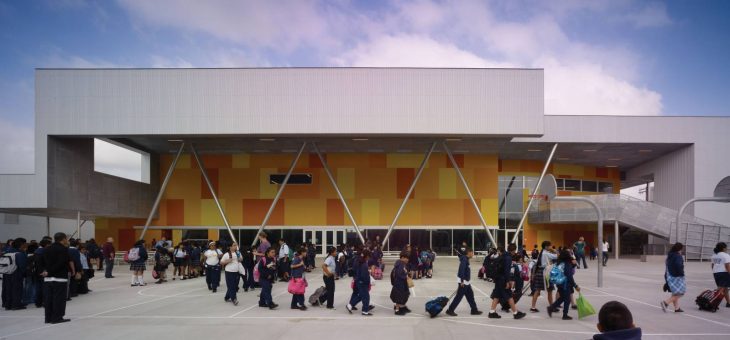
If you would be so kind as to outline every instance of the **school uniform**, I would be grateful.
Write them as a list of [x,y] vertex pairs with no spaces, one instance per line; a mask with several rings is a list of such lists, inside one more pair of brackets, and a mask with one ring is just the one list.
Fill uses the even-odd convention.
[[264,261],[258,262],[260,277],[259,282],[261,286],[261,291],[260,295],[259,306],[264,307],[270,307],[274,304],[272,294],[271,294],[273,282],[276,278],[277,271],[276,264],[276,260],[272,258],[265,257]]
[[635,327],[635,328],[620,330],[605,332],[598,334],[593,335],[593,340],[642,340],[642,333],[641,328]]
[[220,265],[220,261],[221,251],[217,249],[213,250],[205,250],[204,256],[206,259],[205,261],[206,283],[209,290],[215,291],[220,284],[221,269]]
[[405,264],[401,261],[397,260],[394,265],[393,273],[394,277],[393,283],[390,295],[391,301],[396,304],[401,305],[406,305],[409,298],[410,293],[407,282],[408,272]]
[[[304,294],[292,294],[291,308],[297,308],[305,306],[304,298]],[[303,279],[304,267],[303,265],[296,268],[291,268],[291,276],[292,280]],[[292,266],[303,264],[302,258],[295,256],[291,262]]]
[[453,313],[456,308],[464,297],[465,297],[470,306],[472,312],[478,311],[470,281],[471,270],[470,269],[469,260],[467,256],[462,256],[459,258],[460,262],[457,277],[459,283],[456,295],[449,306],[448,311]]
[[574,280],[574,269],[569,261],[557,264],[559,266],[564,266],[563,271],[565,278],[565,282],[562,284],[557,284],[555,285],[558,290],[560,295],[558,299],[554,303],[547,308],[554,310],[562,304],[563,311],[563,315],[567,316],[570,309],[571,297],[574,291],[574,288],[579,287]]
[[[74,264],[74,270],[78,273],[82,273],[82,267],[79,250],[75,247],[69,247],[68,250],[70,256]],[[80,283],[80,280],[76,280],[75,277],[71,277],[68,283],[68,298],[70,298],[78,296],[78,292]]]
[[325,285],[326,293],[327,308],[334,308],[335,279],[338,274],[343,266],[338,264],[333,256],[328,256],[325,260],[325,264],[332,276],[323,275],[323,280]]
[[241,260],[241,256],[239,252],[233,253],[229,251],[224,254],[221,260],[222,262],[231,261],[226,264],[224,269],[225,275],[225,279],[227,288],[226,293],[224,297],[224,301],[237,301],[237,297],[238,283],[240,278],[239,269],[239,263]]
[[71,259],[66,247],[57,241],[44,250],[43,255],[43,264],[44,270],[48,273],[44,280],[43,292],[45,315],[45,323],[53,323],[61,321],[65,315],[66,299],[66,288]]
[[369,311],[370,303],[370,297],[369,293],[370,285],[370,274],[369,274],[367,261],[360,259],[353,267],[354,272],[353,283],[353,292],[350,300],[349,305],[354,307],[361,302],[363,303],[362,312],[365,313]]
[[686,286],[684,268],[684,263],[682,255],[678,252],[670,252],[667,257],[666,262],[666,282],[670,289],[672,295],[681,296],[686,293]]
[[44,269],[43,266],[43,255],[45,248],[41,247],[35,250],[34,255],[36,263],[36,271],[33,278],[35,286],[36,293],[34,302],[37,308],[43,307],[43,277],[40,276]]
[[25,307],[22,302],[23,292],[23,282],[25,274],[25,269],[27,266],[27,255],[24,253],[10,246],[5,252],[6,254],[15,253],[15,260],[17,268],[12,274],[7,274],[3,275],[2,286],[2,305],[7,310],[20,309]]
[[491,299],[508,300],[512,297],[510,291],[506,287],[508,281],[513,267],[511,255],[506,251],[501,257],[494,260],[495,261],[502,261],[502,267],[503,269],[501,273],[496,273],[493,291],[490,296]]
[[242,279],[243,281],[242,285],[245,291],[248,291],[250,289],[254,289],[253,271],[255,262],[254,261],[254,256],[253,252],[249,249],[243,255],[242,263],[247,273]]

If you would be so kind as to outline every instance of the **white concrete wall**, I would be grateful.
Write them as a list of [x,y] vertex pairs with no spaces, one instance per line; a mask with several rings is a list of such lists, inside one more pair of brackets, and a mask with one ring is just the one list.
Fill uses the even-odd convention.
[[[4,242],[9,239],[13,238],[22,237],[28,240],[38,240],[47,235],[47,226],[45,217],[39,216],[19,215],[19,224],[5,224],[5,213],[0,213],[0,240]],[[68,219],[50,218],[50,236],[57,232],[63,232],[70,236],[77,232],[76,220]],[[85,240],[95,237],[95,226],[93,221],[88,221],[81,227],[81,238]],[[78,236],[73,237],[78,239]]]

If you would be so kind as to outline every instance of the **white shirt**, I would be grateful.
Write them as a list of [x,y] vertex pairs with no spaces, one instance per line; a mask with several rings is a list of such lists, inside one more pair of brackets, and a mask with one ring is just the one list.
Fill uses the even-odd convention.
[[218,264],[220,260],[219,261],[219,256],[222,254],[220,250],[216,249],[217,250],[210,250],[210,249],[205,251],[204,256],[206,259],[205,261],[207,265],[212,266],[214,266]]
[[325,265],[327,266],[328,271],[334,275],[336,275],[336,262],[333,256],[328,256],[325,261]]
[[174,250],[174,257],[177,258],[184,258],[186,254],[185,250],[183,249],[179,249],[179,248]]
[[542,253],[543,253],[542,258],[540,262],[540,267],[544,268],[551,264],[551,263],[557,259],[557,255],[547,251],[548,250],[543,250]]
[[82,269],[87,270],[89,269],[88,261],[87,257],[84,253],[80,253],[80,260],[82,265]]
[[[239,263],[241,259],[240,256],[235,255],[234,253],[232,261],[225,265],[225,271],[228,272],[238,272],[239,270]],[[231,258],[230,253],[226,252],[223,256],[221,260],[225,262]]]
[[712,267],[713,269],[713,273],[720,273],[727,272],[725,265],[726,263],[730,263],[730,254],[729,254],[725,252],[720,252],[716,254],[715,254],[711,257],[711,261],[713,265]]
[[283,244],[280,248],[279,253],[279,257],[277,258],[281,259],[285,257],[288,257],[289,253],[289,248],[287,244]]
[[604,242],[602,246],[602,251],[604,252],[608,252],[609,250],[609,244],[608,242]]

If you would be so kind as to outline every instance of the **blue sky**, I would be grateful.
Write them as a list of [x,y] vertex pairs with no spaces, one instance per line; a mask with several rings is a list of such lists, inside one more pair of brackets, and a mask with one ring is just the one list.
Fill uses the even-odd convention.
[[33,169],[32,159],[26,155],[33,150],[33,74],[36,67],[210,67],[317,66],[534,67],[546,69],[546,114],[685,115],[730,115],[730,67],[727,63],[730,58],[730,1],[531,1],[527,0],[481,1],[472,0],[450,1],[411,0],[379,1],[332,0],[224,1],[121,0],[113,1],[51,0],[10,1],[0,0],[0,167],[0,173],[27,172]]

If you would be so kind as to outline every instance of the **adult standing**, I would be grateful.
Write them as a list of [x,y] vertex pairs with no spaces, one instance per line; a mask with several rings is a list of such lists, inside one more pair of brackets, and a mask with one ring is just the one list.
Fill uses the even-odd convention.
[[328,309],[335,309],[334,306],[335,281],[337,274],[341,270],[335,258],[337,256],[337,249],[334,247],[329,247],[328,251],[328,255],[324,262],[322,267],[323,275],[323,279],[325,286],[326,293],[325,293],[327,302],[326,307]]
[[257,239],[258,237],[259,244],[254,255],[256,255],[256,261],[258,261],[262,258],[266,257],[266,252],[271,246],[270,242],[268,241],[267,234],[263,231],[258,234]]
[[399,259],[395,263],[391,275],[392,288],[390,295],[391,300],[394,304],[394,314],[402,316],[410,312],[410,309],[406,306],[410,293],[408,285],[408,280],[409,274],[407,269],[407,265],[409,260],[409,254],[403,250],[400,254]]
[[683,248],[683,244],[678,242],[673,245],[668,254],[666,260],[666,272],[665,277],[667,285],[671,294],[670,298],[661,302],[660,304],[663,311],[666,312],[669,304],[672,304],[674,308],[674,312],[679,313],[684,311],[679,306],[679,300],[686,292],[686,286],[684,270],[684,261],[681,252]]
[[205,266],[206,280],[207,285],[208,289],[214,293],[217,292],[217,288],[220,284],[220,275],[221,269],[220,264],[220,260],[222,253],[217,247],[215,242],[211,242],[208,244],[208,248],[203,254]]
[[70,257],[67,249],[68,243],[67,236],[63,233],[58,232],[54,236],[54,243],[43,251],[43,266],[44,270],[41,275],[44,277],[44,294],[45,323],[56,324],[71,321],[68,319],[64,318],[66,302],[66,288],[69,272],[73,272],[73,263]]
[[115,249],[113,245],[113,237],[108,237],[106,242],[102,248],[102,252],[104,260],[105,270],[105,278],[115,278],[112,274],[113,269],[114,265],[115,255]]
[[728,287],[730,287],[730,256],[727,252],[727,244],[723,242],[719,242],[714,249],[715,254],[711,257],[713,274],[718,289],[724,293],[726,301],[726,307],[730,309],[730,295],[728,295]]
[[227,287],[226,294],[224,298],[224,302],[231,302],[235,305],[238,305],[237,295],[238,285],[240,277],[239,270],[242,257],[238,249],[238,244],[234,241],[226,253],[222,257],[220,263],[224,266],[226,283]]
[[605,267],[607,265],[609,249],[609,242],[605,240],[604,241],[602,245],[602,265]]
[[139,240],[135,243],[133,248],[136,248],[138,253],[138,258],[130,263],[130,269],[133,273],[132,281],[131,286],[145,286],[146,284],[143,278],[144,271],[146,270],[146,262],[148,258],[148,254],[145,248],[145,240]]
[[577,242],[576,241],[573,245],[575,253],[574,253],[576,258],[577,266],[576,268],[580,269],[581,258],[583,263],[584,269],[587,269],[587,265],[585,256],[585,252],[586,244],[583,237],[581,236],[580,236]]

